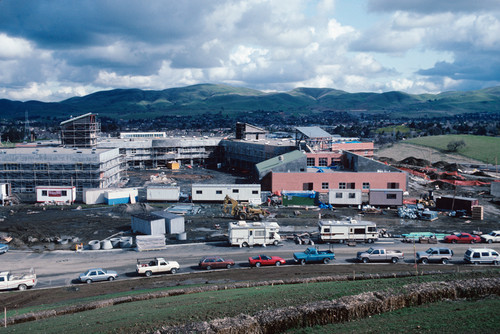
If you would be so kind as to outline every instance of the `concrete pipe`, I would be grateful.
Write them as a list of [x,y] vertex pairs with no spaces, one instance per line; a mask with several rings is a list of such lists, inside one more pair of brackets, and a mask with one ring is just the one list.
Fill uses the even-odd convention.
[[132,247],[133,242],[133,238],[131,237],[121,237],[120,240],[120,247],[123,248],[128,248]]
[[102,240],[100,244],[101,244],[101,249],[106,250],[108,250],[113,248],[112,244],[110,240]]
[[109,239],[114,249],[115,248],[120,248],[120,244],[121,238],[119,237],[115,237],[117,238],[111,238]]
[[98,240],[93,240],[89,241],[89,246],[91,250],[99,250],[100,248],[100,241]]

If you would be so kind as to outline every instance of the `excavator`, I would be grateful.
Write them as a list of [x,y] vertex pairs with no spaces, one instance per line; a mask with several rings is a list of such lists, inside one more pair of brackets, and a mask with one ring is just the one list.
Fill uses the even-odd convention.
[[266,210],[259,207],[252,207],[240,204],[228,195],[227,194],[224,200],[223,213],[229,213],[229,206],[231,215],[240,220],[249,220],[258,221],[263,217],[267,217],[270,213]]

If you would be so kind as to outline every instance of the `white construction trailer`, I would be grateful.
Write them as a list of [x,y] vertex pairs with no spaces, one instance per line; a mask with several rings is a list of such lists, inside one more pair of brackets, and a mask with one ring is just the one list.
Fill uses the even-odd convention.
[[344,221],[338,221],[320,220],[318,223],[320,241],[325,242],[336,242],[341,243],[353,241],[359,241],[372,243],[378,239],[378,233],[375,222],[361,222],[351,219]]
[[34,189],[36,189],[36,201],[44,203],[73,203],[76,199],[76,186],[38,186]]
[[163,201],[178,202],[180,197],[180,187],[171,187],[149,186],[146,191],[147,193],[147,201]]
[[9,183],[0,183],[0,205],[2,205],[2,206],[9,202],[11,199],[11,184]]
[[241,201],[254,203],[257,202],[260,204],[261,198],[261,184],[192,184],[192,201],[205,202],[223,202],[226,195],[227,195],[237,201],[241,202]]
[[328,204],[335,205],[362,205],[362,189],[329,189],[329,197]]
[[275,222],[254,222],[238,221],[238,222],[229,222],[228,232],[229,242],[232,246],[247,247],[257,245],[265,246],[268,245],[278,245],[281,240],[279,233],[279,225]]

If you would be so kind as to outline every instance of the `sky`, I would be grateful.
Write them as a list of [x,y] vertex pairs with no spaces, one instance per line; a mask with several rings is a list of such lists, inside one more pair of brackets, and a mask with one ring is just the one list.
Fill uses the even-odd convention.
[[352,92],[384,92],[396,90],[414,94],[472,90],[500,85],[500,0],[282,0],[0,0],[0,98],[20,101],[35,100],[50,102],[117,88],[137,88],[145,90],[158,90],[204,83],[225,84],[270,92],[291,90],[298,87],[332,88]]

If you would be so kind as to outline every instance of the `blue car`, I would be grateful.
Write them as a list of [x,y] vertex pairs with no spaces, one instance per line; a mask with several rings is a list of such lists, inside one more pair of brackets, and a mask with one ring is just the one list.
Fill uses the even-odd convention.
[[4,254],[5,253],[9,250],[9,246],[4,244],[0,244],[0,254]]

